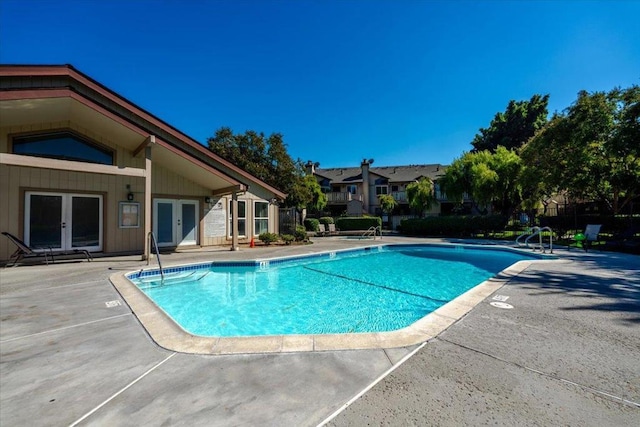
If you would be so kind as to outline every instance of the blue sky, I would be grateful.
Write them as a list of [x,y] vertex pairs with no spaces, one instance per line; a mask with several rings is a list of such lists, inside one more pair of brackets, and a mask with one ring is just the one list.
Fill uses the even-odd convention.
[[472,137],[512,100],[529,99],[534,93],[550,94],[550,111],[562,110],[571,104],[580,90],[595,91],[640,84],[640,1],[423,1],[395,0],[311,1],[85,0],[0,0],[0,62],[7,64],[61,64],[68,63],[202,143],[224,125],[239,133],[249,130],[282,133],[291,157],[320,162],[321,167],[357,166],[362,158],[374,158],[376,166],[438,163],[447,164],[471,148]]

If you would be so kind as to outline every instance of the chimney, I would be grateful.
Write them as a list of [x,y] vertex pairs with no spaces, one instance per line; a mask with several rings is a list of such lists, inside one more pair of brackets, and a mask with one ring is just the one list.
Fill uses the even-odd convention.
[[362,182],[363,201],[364,209],[365,213],[369,213],[370,209],[370,202],[369,198],[370,190],[369,173],[369,169],[370,165],[374,163],[374,159],[363,159],[361,165],[361,171],[363,183]]
[[315,174],[315,170],[316,164],[314,163],[310,160],[309,159],[305,165],[307,175],[313,175]]

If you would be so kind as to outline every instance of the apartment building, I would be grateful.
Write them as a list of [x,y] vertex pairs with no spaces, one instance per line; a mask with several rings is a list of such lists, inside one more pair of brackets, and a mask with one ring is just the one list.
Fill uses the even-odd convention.
[[411,215],[412,213],[406,193],[406,186],[425,177],[431,179],[434,184],[434,194],[437,201],[426,214],[433,215],[450,213],[456,204],[447,199],[441,190],[438,182],[439,178],[443,176],[446,166],[438,164],[373,167],[373,159],[363,159],[359,167],[331,168],[322,169],[311,162],[307,162],[307,172],[314,175],[328,199],[327,210],[334,215],[340,215],[346,213],[351,215],[368,214],[383,216],[378,196],[384,194],[390,194],[399,203],[393,215]]

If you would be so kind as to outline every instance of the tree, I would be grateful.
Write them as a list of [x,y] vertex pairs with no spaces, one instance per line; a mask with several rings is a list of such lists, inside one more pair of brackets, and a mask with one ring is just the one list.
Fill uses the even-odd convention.
[[420,217],[423,217],[426,210],[429,210],[436,201],[434,193],[434,188],[432,180],[426,177],[422,177],[421,179],[415,182],[408,184],[406,188],[406,192],[409,203],[410,206],[418,210]]
[[214,136],[208,139],[208,146],[210,150],[261,180],[283,192],[289,193],[298,177],[297,165],[288,154],[281,134],[275,132],[266,138],[264,134],[250,130],[242,134],[234,134],[229,127],[222,127],[216,131]]
[[473,152],[479,152],[485,150],[494,153],[498,146],[502,146],[508,149],[518,149],[530,139],[537,131],[543,127],[547,120],[548,112],[547,110],[549,95],[543,96],[536,94],[528,101],[517,101],[511,100],[506,108],[505,112],[496,113],[488,128],[481,128],[479,134],[476,134],[471,144],[474,146]]
[[[395,208],[398,204],[398,203],[391,194],[382,194],[378,195],[378,199],[380,206],[381,210],[389,216]],[[391,218],[388,218],[388,226],[392,227],[391,226]]]
[[323,209],[327,204],[327,196],[323,193],[319,184],[314,175],[307,175],[305,176],[299,176],[295,181],[287,198],[286,203],[287,205],[301,209],[305,208],[318,211]]
[[561,114],[556,114],[549,123],[523,147],[521,154],[530,176],[539,178],[537,185],[551,191],[565,190],[575,198],[601,201],[607,205],[613,213],[618,213],[640,193],[640,87],[636,85],[626,89],[616,88],[609,92],[580,92],[576,101]]
[[398,203],[391,194],[382,194],[378,196],[379,203],[382,211],[388,214],[390,214],[393,210],[398,204]]
[[521,201],[521,188],[520,181],[522,170],[522,163],[520,157],[512,150],[499,146],[493,154],[487,150],[464,153],[462,157],[455,159],[451,166],[446,169],[444,177],[440,181],[440,185],[450,200],[457,200],[461,202],[465,194],[471,199],[477,210],[481,210],[486,206],[490,205],[504,215],[509,216]]

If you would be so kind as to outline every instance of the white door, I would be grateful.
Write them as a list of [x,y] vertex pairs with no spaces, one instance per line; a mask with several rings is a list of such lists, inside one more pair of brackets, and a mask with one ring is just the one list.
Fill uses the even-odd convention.
[[197,244],[198,234],[198,201],[190,200],[164,199],[154,199],[153,220],[153,229],[159,246],[170,246],[193,245]]
[[101,251],[103,242],[102,195],[34,192],[25,192],[25,243],[35,248],[48,248],[60,250],[70,250],[79,249],[91,251]]

